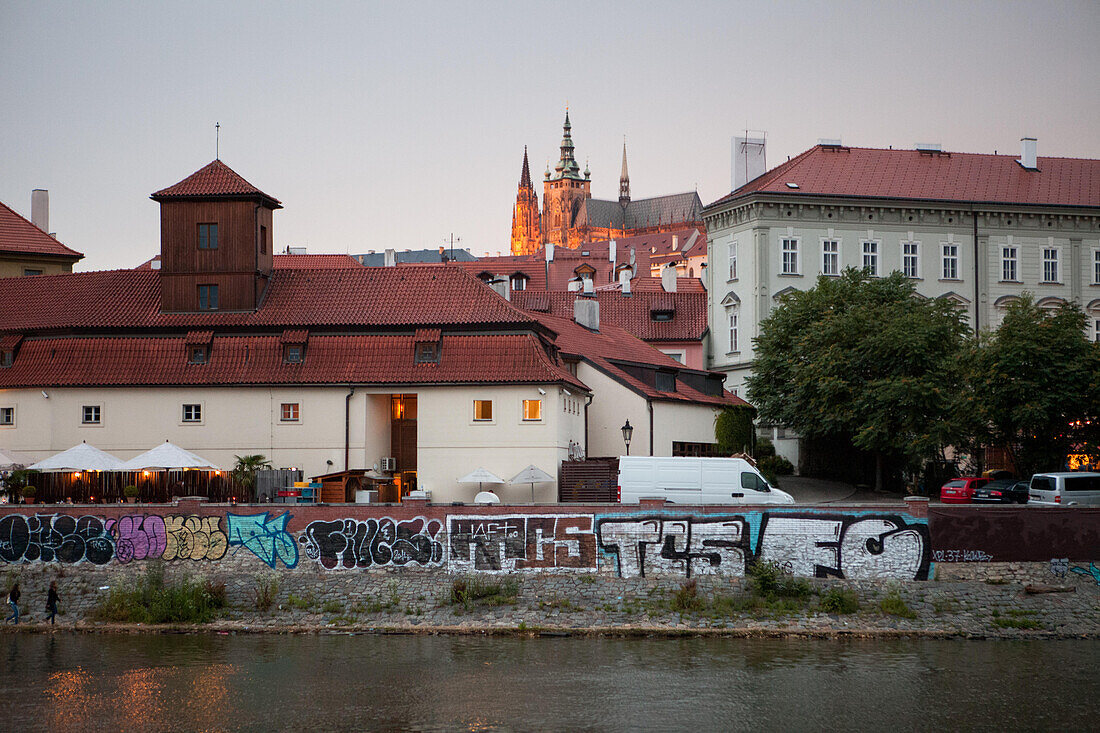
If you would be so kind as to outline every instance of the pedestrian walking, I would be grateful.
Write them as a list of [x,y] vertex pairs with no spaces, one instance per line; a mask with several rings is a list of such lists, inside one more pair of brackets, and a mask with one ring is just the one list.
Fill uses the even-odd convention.
[[55,617],[58,612],[58,608],[59,596],[57,590],[57,582],[53,580],[49,586],[46,603],[46,610],[49,614],[48,619],[52,626],[55,622]]
[[16,582],[12,587],[8,596],[8,602],[12,609],[12,614],[4,620],[7,621],[13,621],[13,623],[18,624],[19,618],[19,610],[18,605],[21,595],[18,582]]

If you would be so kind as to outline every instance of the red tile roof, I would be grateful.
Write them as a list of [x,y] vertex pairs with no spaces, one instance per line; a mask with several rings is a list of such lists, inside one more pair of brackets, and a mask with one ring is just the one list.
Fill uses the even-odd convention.
[[280,208],[280,202],[262,191],[247,181],[221,161],[217,159],[176,184],[160,190],[150,196],[155,200],[179,198],[232,197],[248,197],[257,196],[267,200],[275,208]]
[[274,272],[260,309],[254,312],[160,313],[159,270],[118,270],[0,280],[0,332],[84,329],[206,329],[228,327],[274,327],[347,326],[368,327],[533,324],[535,319],[516,308],[457,265],[410,265],[401,267],[328,269],[281,269]]
[[82,258],[84,254],[68,248],[0,201],[0,254],[27,254],[59,257],[75,261]]
[[[1026,170],[1017,161],[1017,156],[964,153],[931,153],[914,150],[888,150],[864,148],[840,148],[818,145],[759,177],[710,205],[715,206],[750,194],[764,192],[794,197],[812,195],[1054,206],[1100,207],[1100,160],[1039,157],[1037,171]],[[797,184],[797,189],[789,188],[788,183]]]
[[274,269],[351,269],[363,267],[358,260],[346,254],[276,254],[273,258]]
[[642,381],[624,369],[623,363],[673,370],[681,375],[687,373],[702,376],[705,372],[686,369],[683,365],[620,328],[602,322],[598,332],[593,332],[570,319],[544,314],[536,314],[539,320],[558,334],[555,342],[563,354],[583,359],[649,399],[709,404],[716,406],[748,406],[747,402],[724,390],[722,396],[709,395],[688,385],[678,375],[675,392],[663,392]]
[[[707,330],[707,294],[701,289],[668,293],[650,290],[640,291],[625,297],[619,290],[601,290],[590,296],[574,292],[550,292],[524,291],[512,293],[512,303],[523,309],[569,319],[574,316],[574,302],[579,297],[594,297],[599,301],[601,324],[610,324],[646,341],[699,341]],[[673,310],[673,319],[666,321],[655,321],[652,316],[654,310]]]
[[584,390],[588,389],[561,365],[553,363],[535,334],[495,334],[477,335],[443,335],[439,363],[428,365],[415,363],[413,335],[312,335],[303,363],[284,363],[279,336],[215,336],[206,364],[188,364],[184,337],[63,337],[26,339],[13,367],[0,370],[0,388],[64,386],[215,385],[250,384],[320,384],[343,383],[372,384],[481,383],[565,383]]

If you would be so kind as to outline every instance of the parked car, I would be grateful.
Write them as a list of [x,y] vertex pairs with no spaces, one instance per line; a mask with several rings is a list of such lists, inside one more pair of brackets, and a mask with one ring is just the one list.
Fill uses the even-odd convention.
[[1025,481],[1017,481],[1009,479],[992,480],[983,486],[976,487],[973,491],[972,498],[973,503],[984,503],[1027,504],[1029,497],[1029,483]]
[[664,457],[623,456],[619,458],[618,497],[622,504],[638,504],[641,498],[662,498],[672,503],[687,504],[794,504],[793,497],[777,488],[771,487],[757,469],[741,458]]
[[940,498],[943,503],[963,504],[971,503],[974,490],[990,482],[990,479],[981,477],[961,477],[947,482],[941,487]]
[[1100,506],[1100,473],[1092,472],[1057,472],[1032,475],[1029,488],[1029,503],[1041,506]]

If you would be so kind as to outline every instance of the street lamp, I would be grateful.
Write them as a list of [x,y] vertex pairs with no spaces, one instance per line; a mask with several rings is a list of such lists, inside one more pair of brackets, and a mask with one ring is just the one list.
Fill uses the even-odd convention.
[[626,447],[626,455],[629,455],[629,448],[634,428],[630,424],[628,419],[621,429]]

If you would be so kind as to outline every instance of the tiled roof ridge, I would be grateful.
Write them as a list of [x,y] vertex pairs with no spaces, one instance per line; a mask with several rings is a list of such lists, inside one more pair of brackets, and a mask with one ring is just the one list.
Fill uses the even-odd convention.
[[[151,194],[151,198],[185,198],[209,196],[260,196],[279,204],[278,200],[258,188],[218,158],[174,184]],[[221,176],[220,180],[212,177]]]
[[[41,229],[30,220],[0,200],[0,205],[23,223],[32,228],[34,232],[48,240],[48,243],[64,250],[68,253],[82,258],[83,254],[67,246]],[[52,254],[56,256],[66,256],[61,253],[51,253],[47,252],[42,254]],[[23,251],[21,250],[9,250],[12,251]]]
[[[846,151],[869,151],[895,153],[920,153],[926,155],[958,155],[1003,158],[1009,158],[1013,160],[1019,160],[1021,156],[1017,153],[980,152],[946,149],[932,151],[928,150],[920,150],[916,148],[906,148],[892,147],[884,148],[872,146],[850,146],[846,145],[836,146],[824,145],[819,143],[814,145],[802,154],[819,149],[839,148]],[[1074,156],[1050,156],[1038,155],[1037,160],[1062,160],[1096,162],[1100,162],[1100,159]],[[792,158],[790,162],[794,162],[796,158]]]

